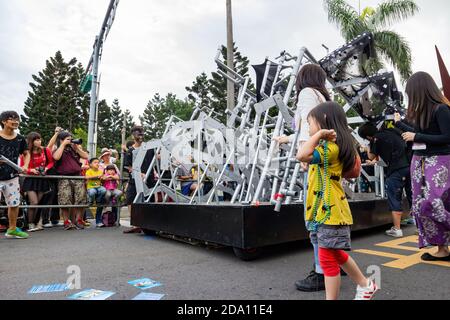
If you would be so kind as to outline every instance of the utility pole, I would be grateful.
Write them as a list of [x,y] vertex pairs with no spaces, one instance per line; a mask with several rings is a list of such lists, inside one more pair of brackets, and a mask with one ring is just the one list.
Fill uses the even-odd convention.
[[92,59],[93,63],[92,70],[92,84],[90,96],[89,122],[88,127],[88,141],[87,145],[90,157],[96,157],[96,142],[97,120],[97,87],[99,83],[98,80],[99,53],[99,38],[97,35],[94,45],[94,51]]
[[126,114],[124,111],[123,120],[123,127],[121,133],[121,156],[121,161],[120,170],[121,176],[123,179],[124,175],[123,174],[124,168],[125,152],[123,148],[126,144],[126,121],[127,119]]
[[94,50],[86,69],[86,77],[90,72],[92,76],[92,83],[90,101],[89,119],[88,128],[88,150],[91,157],[96,157],[96,147],[97,141],[96,137],[97,127],[97,122],[98,90],[99,83],[98,74],[99,66],[103,50],[103,45],[108,35],[114,20],[119,0],[111,0],[99,34],[96,38],[94,44]]
[[[230,69],[234,70],[234,47],[233,32],[232,9],[232,5],[231,0],[226,0],[227,22],[227,65]],[[235,106],[235,90],[234,83],[228,79],[227,86],[227,110],[233,110]],[[233,75],[229,74],[231,77]]]

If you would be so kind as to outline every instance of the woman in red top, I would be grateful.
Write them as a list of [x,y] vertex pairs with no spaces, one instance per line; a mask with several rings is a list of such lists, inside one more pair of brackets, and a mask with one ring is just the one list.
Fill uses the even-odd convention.
[[[40,134],[32,131],[27,137],[27,141],[30,154],[30,158],[28,168],[27,175],[45,175],[49,169],[51,169],[54,165],[54,161],[51,152],[48,148],[42,146],[42,142]],[[50,184],[47,179],[37,178],[31,178],[29,177],[24,179],[22,190],[27,193],[28,198],[30,205],[38,205],[44,194],[50,190]],[[36,213],[37,209],[28,209],[29,232],[41,230],[43,229],[40,221],[36,226]]]

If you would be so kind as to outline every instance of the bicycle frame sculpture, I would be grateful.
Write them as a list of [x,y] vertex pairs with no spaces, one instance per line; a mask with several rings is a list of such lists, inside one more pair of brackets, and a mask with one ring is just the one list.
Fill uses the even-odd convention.
[[[285,204],[303,201],[303,182],[299,163],[296,159],[299,131],[292,127],[296,107],[294,87],[298,72],[306,63],[318,63],[327,73],[332,90],[343,97],[347,103],[343,108],[347,111],[354,109],[360,117],[349,117],[350,124],[370,121],[379,124],[391,118],[394,112],[403,112],[401,105],[403,95],[398,91],[392,71],[368,76],[360,67],[361,60],[368,61],[373,55],[373,35],[366,32],[319,61],[303,46],[295,57],[284,51],[273,62],[267,58],[263,64],[255,65],[257,92],[252,92],[249,88],[250,79],[231,70],[220,59],[220,48],[215,59],[221,75],[235,84],[239,92],[236,106],[228,115],[227,124],[220,123],[217,119],[215,110],[197,106],[190,120],[186,122],[172,115],[161,139],[145,143],[136,153],[134,177],[137,183],[138,194],[136,201],[148,202],[157,193],[165,194],[161,201],[190,204],[220,204],[223,194],[227,194],[230,204],[273,203],[277,212]],[[199,172],[196,178],[197,189],[189,196],[180,193],[177,177],[179,165],[185,166],[188,171],[194,169]],[[146,187],[138,170],[147,149],[155,149],[161,160],[153,159],[145,179],[153,175],[157,177],[156,185],[150,189]],[[283,134],[294,135],[294,142],[287,146],[279,146],[272,138]],[[381,173],[374,180],[378,185],[378,195],[384,196]],[[358,142],[363,143],[354,130],[353,135]],[[210,187],[204,193],[204,186],[207,181]]]

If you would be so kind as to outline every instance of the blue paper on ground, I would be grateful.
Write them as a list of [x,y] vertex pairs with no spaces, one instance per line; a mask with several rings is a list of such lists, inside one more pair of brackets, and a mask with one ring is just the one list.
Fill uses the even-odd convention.
[[152,293],[142,292],[134,298],[131,300],[161,300],[164,296],[164,294],[156,294]]
[[159,286],[163,285],[162,284],[156,281],[146,278],[141,278],[143,279],[139,279],[127,282],[131,285],[142,290],[144,290]]
[[105,291],[92,289],[88,289],[68,297],[68,299],[81,300],[105,300],[115,294],[114,292]]
[[63,283],[65,284],[58,284],[44,285],[40,285],[34,286],[30,289],[28,293],[31,294],[45,293],[56,292],[61,292],[65,291],[70,290],[70,289],[67,284]]

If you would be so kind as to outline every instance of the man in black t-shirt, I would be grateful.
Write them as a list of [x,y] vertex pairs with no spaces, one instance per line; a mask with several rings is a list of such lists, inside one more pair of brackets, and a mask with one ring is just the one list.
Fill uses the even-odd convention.
[[387,165],[386,172],[386,190],[390,209],[392,212],[394,226],[386,232],[387,235],[398,238],[403,237],[403,233],[401,229],[401,220],[403,212],[402,200],[403,190],[405,190],[410,208],[412,204],[411,182],[409,166],[410,168],[407,147],[400,134],[396,129],[388,129],[384,128],[379,131],[372,123],[367,123],[359,128],[358,134],[363,138],[370,141],[368,156],[370,160],[380,157]]
[[[133,151],[141,147],[144,139],[144,129],[139,126],[134,126],[131,132],[133,136],[134,140],[134,144],[130,147],[125,155],[124,163],[124,167],[129,173],[129,181],[128,186],[126,192],[126,199],[130,216],[132,215],[131,206],[137,194],[136,185],[132,174],[133,170]],[[149,167],[153,159],[155,150],[151,149],[147,151],[143,163],[141,166],[141,174],[143,178],[144,178]],[[149,175],[151,176],[145,182],[148,187],[153,187],[155,183],[153,175]],[[140,233],[142,230],[139,228],[132,228],[130,229],[123,232],[125,233]]]
[[[19,211],[20,197],[19,173],[16,168],[4,161],[0,161],[0,195],[4,195],[8,209],[9,227],[5,235],[7,238],[24,239],[28,238],[28,234],[16,227],[17,219]],[[20,123],[19,116],[15,111],[5,111],[0,114],[0,124],[2,128],[0,131],[0,155],[10,160],[13,164],[17,164],[20,155],[24,155],[25,163],[26,168],[30,162],[29,154],[25,138],[14,131],[18,129]]]

